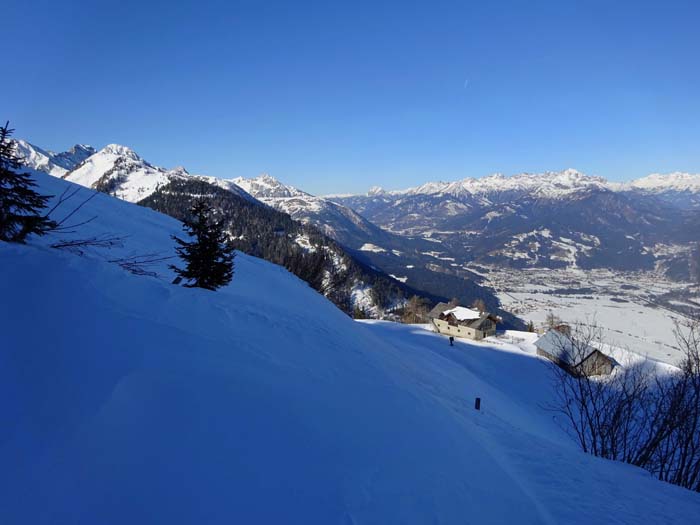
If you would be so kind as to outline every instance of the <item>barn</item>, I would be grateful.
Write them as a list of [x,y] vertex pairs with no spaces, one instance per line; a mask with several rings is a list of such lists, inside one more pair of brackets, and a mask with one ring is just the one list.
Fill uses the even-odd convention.
[[580,344],[567,332],[551,329],[535,342],[537,354],[550,360],[571,374],[591,376],[596,375],[607,375],[611,374],[616,364],[615,360],[594,347]]

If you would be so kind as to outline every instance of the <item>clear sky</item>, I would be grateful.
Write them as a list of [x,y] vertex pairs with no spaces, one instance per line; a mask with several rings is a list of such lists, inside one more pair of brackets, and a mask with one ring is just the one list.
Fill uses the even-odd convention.
[[47,149],[62,150],[78,142],[100,147],[113,142],[128,145],[154,164],[222,177],[251,176],[264,172],[313,193],[360,192],[375,184],[394,190],[432,180],[450,180],[499,172],[507,174],[572,168],[618,181],[655,172],[700,171],[700,1],[540,1],[310,2],[240,1],[214,2],[50,1],[4,0],[0,6],[4,73],[0,87],[0,119],[10,119],[17,135]]

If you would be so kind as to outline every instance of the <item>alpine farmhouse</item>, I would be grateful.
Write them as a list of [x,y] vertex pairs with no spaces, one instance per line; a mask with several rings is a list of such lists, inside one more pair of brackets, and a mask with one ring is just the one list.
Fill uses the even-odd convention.
[[440,303],[428,314],[436,331],[439,333],[450,336],[475,340],[480,340],[486,337],[493,336],[496,332],[497,318],[488,312],[482,312],[469,308],[459,306],[451,307],[445,303]]

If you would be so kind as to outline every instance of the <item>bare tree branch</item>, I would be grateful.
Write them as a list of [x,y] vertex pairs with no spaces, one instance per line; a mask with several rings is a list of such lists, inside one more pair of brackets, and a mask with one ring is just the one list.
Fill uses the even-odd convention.
[[120,237],[106,234],[82,239],[64,239],[50,245],[53,248],[67,250],[82,256],[87,248],[106,248],[108,249],[123,246],[124,237]]

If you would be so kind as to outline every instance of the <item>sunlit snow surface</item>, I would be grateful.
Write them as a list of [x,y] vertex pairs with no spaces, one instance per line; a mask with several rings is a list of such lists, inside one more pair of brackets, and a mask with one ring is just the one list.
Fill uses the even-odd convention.
[[[181,229],[175,220],[100,194],[82,208],[75,218],[98,217],[80,230],[80,235],[128,235],[122,248],[78,255],[45,247],[56,238],[36,239],[26,246],[0,244],[0,320],[3,338],[0,347],[0,524],[54,524],[409,523],[695,523],[700,512],[700,495],[652,479],[645,471],[581,454],[543,406],[551,399],[550,364],[532,354],[530,336],[514,334],[482,344],[457,343],[451,348],[445,339],[422,328],[383,322],[355,323],[302,282],[278,266],[239,254],[233,283],[217,293],[171,285],[166,260],[156,268],[160,278],[131,275],[109,260],[138,253],[172,253],[171,235]],[[43,192],[59,193],[67,182],[38,175]],[[482,411],[472,408],[476,396],[482,398]]]

